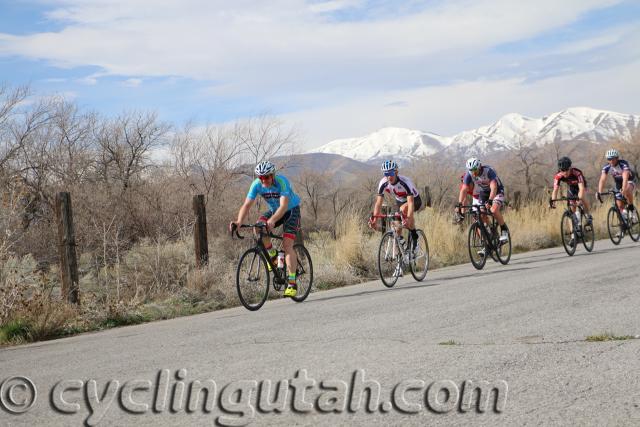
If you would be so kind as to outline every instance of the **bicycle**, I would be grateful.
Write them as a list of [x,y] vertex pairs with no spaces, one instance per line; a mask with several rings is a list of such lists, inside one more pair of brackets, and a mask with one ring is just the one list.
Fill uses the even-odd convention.
[[[613,195],[612,205],[607,214],[607,227],[609,236],[614,245],[618,245],[627,232],[635,243],[640,239],[640,224],[637,215],[632,216],[632,212],[627,209],[628,203],[627,199],[623,196],[621,192],[615,189],[611,189],[605,192],[596,193],[598,200],[602,203],[601,195]],[[625,214],[623,215],[617,205],[616,201],[622,201]]]
[[[484,205],[462,205],[458,207],[466,210],[465,213],[472,216],[472,223],[469,228],[468,237],[468,250],[471,262],[474,267],[479,270],[483,269],[486,263],[487,256],[489,256],[495,261],[505,265],[510,261],[512,251],[511,238],[510,232],[507,229],[508,237],[507,241],[500,241],[500,234],[497,229],[498,225],[496,220],[492,213],[485,208]],[[487,216],[491,218],[490,224],[486,225],[483,219]]]
[[[252,228],[258,230],[257,236],[254,232],[255,245],[244,252],[239,260],[236,275],[236,287],[239,298],[244,307],[251,311],[259,310],[265,302],[269,294],[271,275],[273,275],[273,289],[277,292],[282,292],[286,288],[288,281],[286,258],[283,266],[279,267],[269,255],[261,238],[266,236],[281,242],[284,237],[265,231],[267,225],[263,223],[249,224],[233,225],[231,233],[241,240],[245,238],[238,232],[238,228]],[[296,275],[298,292],[296,296],[290,298],[297,302],[303,302],[310,293],[313,282],[313,267],[310,255],[304,245],[298,243],[293,246],[297,256],[297,264]]]
[[[428,243],[425,233],[420,229],[416,229],[418,239],[414,246],[411,233],[406,241],[402,236],[402,228],[392,224],[388,231],[383,234],[379,247],[377,263],[380,277],[384,285],[390,288],[394,286],[399,278],[403,275],[403,272],[408,266],[413,277],[417,281],[422,281],[426,276],[429,264],[429,250]],[[382,219],[386,221],[402,221],[405,217],[400,213],[392,213],[394,214],[376,215],[372,215],[371,219]]]
[[[595,233],[593,225],[584,223],[585,213],[582,204],[576,202],[580,199],[573,197],[561,197],[561,198],[549,200],[550,207],[554,209],[553,202],[562,201],[566,201],[567,205],[563,213],[560,226],[562,242],[564,249],[569,256],[573,256],[577,248],[578,242],[581,241],[585,249],[589,252],[593,250],[595,239]],[[577,208],[576,212],[572,211],[572,207]]]

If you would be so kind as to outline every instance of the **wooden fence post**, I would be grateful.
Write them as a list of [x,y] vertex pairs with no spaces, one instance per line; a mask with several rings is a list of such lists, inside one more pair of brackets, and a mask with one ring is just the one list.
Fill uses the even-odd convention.
[[79,283],[76,253],[76,246],[71,203],[70,193],[66,192],[61,192],[57,194],[55,202],[55,208],[57,220],[59,247],[60,264],[62,285],[61,292],[64,300],[74,304],[80,304],[79,291]]
[[206,213],[204,199],[204,195],[195,195],[193,198],[193,208],[196,219],[194,226],[194,241],[196,260],[196,267],[202,267],[208,263],[208,249],[207,230]]
[[430,207],[432,207],[432,199],[429,186],[425,186],[424,189],[424,200],[425,206]]

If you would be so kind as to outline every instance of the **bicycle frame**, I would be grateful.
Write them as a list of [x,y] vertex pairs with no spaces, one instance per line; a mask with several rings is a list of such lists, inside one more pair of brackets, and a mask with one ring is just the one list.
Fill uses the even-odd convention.
[[[616,201],[620,200],[623,204],[623,209],[626,209],[628,206],[628,202],[625,196],[619,191],[615,189],[611,189],[605,192],[599,193],[599,200],[601,201],[600,195],[612,195],[612,206],[614,207],[621,224],[623,225],[622,230],[623,236],[627,232],[629,225],[625,217],[623,216],[621,211],[617,205]],[[619,199],[616,197],[619,195]]]
[[465,210],[465,214],[473,216],[473,221],[477,224],[486,242],[488,242],[488,246],[487,249],[492,252],[497,252],[498,248],[493,241],[495,236],[492,236],[487,229],[487,225],[483,220],[483,216],[489,217],[493,218],[493,214],[489,211],[488,211],[484,205],[463,205],[459,207]]
[[[395,241],[400,252],[401,257],[400,262],[402,267],[404,267],[406,254],[408,253],[401,243],[400,239],[402,231],[398,232],[398,227],[393,223],[390,228],[391,228]],[[397,221],[401,221],[406,217],[401,213],[392,213],[394,214],[374,215],[371,218],[378,219]],[[401,225],[400,230],[407,227]],[[393,252],[392,255],[394,257],[397,255]]]
[[[287,283],[288,278],[287,276],[286,269],[277,267],[273,262],[262,240],[266,236],[279,241],[283,240],[283,236],[276,235],[271,232],[265,232],[266,225],[262,223],[258,223],[254,224],[242,224],[236,227],[232,231],[232,238],[234,234],[238,239],[242,239],[246,238],[238,233],[238,228],[258,228],[258,234],[254,236],[255,245],[260,251],[266,261],[271,267],[271,271],[274,276],[273,286],[276,291],[279,291],[281,286]],[[302,266],[298,266],[298,268],[303,268]]]

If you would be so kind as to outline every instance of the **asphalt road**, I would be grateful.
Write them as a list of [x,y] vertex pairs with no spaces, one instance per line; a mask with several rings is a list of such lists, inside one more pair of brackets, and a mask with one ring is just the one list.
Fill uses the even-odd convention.
[[[377,281],[313,294],[301,305],[288,300],[268,301],[258,313],[236,308],[213,313],[117,329],[0,350],[0,372],[4,406],[28,404],[30,390],[6,379],[12,376],[27,376],[37,388],[37,397],[30,410],[17,416],[0,407],[0,425],[177,425],[375,425],[640,425],[640,339],[587,342],[586,337],[607,332],[620,336],[640,334],[640,246],[627,239],[617,248],[607,241],[598,241],[592,255],[581,249],[571,258],[558,248],[515,255],[507,267],[490,261],[481,273],[468,264],[430,272],[424,282],[416,284],[409,275],[390,290]],[[279,380],[293,381],[280,413],[256,401],[267,385],[269,379],[274,389]],[[498,386],[483,413],[470,400],[468,379]],[[210,401],[212,412],[204,412],[205,393],[196,394],[191,387],[214,379],[217,399]],[[361,408],[354,408],[364,383],[380,388],[380,401],[368,412],[369,394],[363,392]],[[302,397],[302,376],[316,381]],[[179,397],[192,395],[191,402]]]

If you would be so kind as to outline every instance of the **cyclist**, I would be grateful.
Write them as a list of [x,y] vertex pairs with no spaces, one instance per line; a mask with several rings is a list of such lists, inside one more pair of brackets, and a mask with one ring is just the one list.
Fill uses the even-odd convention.
[[375,216],[380,215],[384,197],[384,193],[392,194],[395,198],[397,207],[402,213],[405,218],[404,224],[411,234],[412,250],[416,247],[418,237],[415,226],[414,214],[422,208],[422,201],[418,191],[412,181],[405,176],[399,175],[399,169],[397,163],[393,160],[385,160],[380,167],[384,175],[378,185],[376,200],[374,207],[373,215],[369,221],[369,228],[378,229],[377,222]]
[[618,150],[614,149],[609,149],[606,153],[606,157],[608,164],[603,167],[598,186],[598,191],[597,195],[600,202],[603,203],[600,197],[609,172],[613,177],[615,182],[616,188],[621,194],[616,194],[616,201],[618,208],[622,211],[624,207],[621,195],[628,201],[628,209],[631,214],[633,221],[637,221],[637,214],[633,202],[633,193],[636,187],[635,180],[635,176],[627,161],[621,159]]
[[[288,284],[283,295],[293,298],[297,293],[296,277],[297,261],[296,253],[293,247],[296,236],[300,229],[300,198],[293,190],[289,180],[281,175],[276,175],[276,168],[270,161],[262,161],[255,166],[255,173],[258,177],[252,182],[244,203],[238,213],[236,221],[232,221],[229,225],[230,231],[234,224],[237,225],[243,223],[246,218],[258,195],[262,196],[268,204],[269,210],[261,214],[258,221],[266,224],[267,231],[283,225],[284,230],[283,237],[283,244],[288,272]],[[277,252],[273,247],[269,237],[265,235],[263,242],[271,258],[276,258]]]
[[[592,219],[589,204],[585,196],[587,192],[587,182],[581,170],[577,168],[572,167],[572,162],[570,158],[565,156],[560,158],[557,163],[558,171],[554,178],[554,186],[550,201],[550,207],[555,209],[555,204],[552,200],[557,198],[558,193],[561,182],[566,182],[568,186],[567,197],[580,199],[577,201],[582,204],[586,215],[586,225],[592,225]],[[576,208],[572,205],[572,211],[575,212]]]
[[479,159],[472,157],[467,160],[466,165],[467,171],[463,179],[463,184],[460,189],[458,203],[456,210],[460,215],[461,211],[460,207],[467,197],[469,190],[473,187],[473,205],[483,205],[493,214],[501,228],[501,234],[499,238],[501,242],[507,242],[509,238],[508,235],[508,227],[504,220],[501,209],[504,203],[504,187],[495,170],[490,166],[482,164]]

